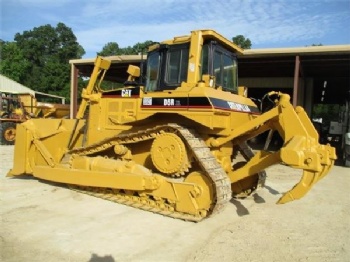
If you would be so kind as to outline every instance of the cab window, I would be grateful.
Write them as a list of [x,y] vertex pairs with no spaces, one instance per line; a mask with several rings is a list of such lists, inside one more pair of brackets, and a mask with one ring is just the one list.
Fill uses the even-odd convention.
[[180,44],[169,47],[167,51],[167,55],[165,68],[166,68],[164,79],[164,89],[173,89],[181,85],[181,82],[187,81],[187,74],[189,58],[189,44]]
[[154,91],[158,89],[159,81],[158,82],[159,76],[160,56],[161,55],[157,52],[153,52],[155,53],[150,53],[148,56],[147,62],[146,87],[146,92]]
[[215,81],[217,86],[222,86],[223,89],[232,92],[237,92],[237,65],[236,58],[232,55],[228,53],[224,52],[223,53],[220,49],[216,49],[214,53],[213,62],[213,73],[215,77]]
[[209,74],[209,46],[208,44],[204,44],[203,47],[201,57],[201,78],[203,74],[204,75]]

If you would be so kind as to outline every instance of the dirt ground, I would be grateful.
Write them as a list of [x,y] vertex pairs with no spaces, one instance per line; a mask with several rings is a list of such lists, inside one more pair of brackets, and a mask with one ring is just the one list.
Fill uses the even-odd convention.
[[302,199],[283,205],[274,205],[283,192],[291,188],[300,177],[301,171],[278,165],[268,169],[267,186],[245,200],[232,200],[224,211],[199,223],[187,222],[165,217],[78,193],[56,184],[48,183],[31,178],[6,178],[6,174],[12,166],[13,146],[0,146],[0,219],[0,261],[87,261],[100,262],[129,261],[315,261],[350,261],[350,169],[337,166]]

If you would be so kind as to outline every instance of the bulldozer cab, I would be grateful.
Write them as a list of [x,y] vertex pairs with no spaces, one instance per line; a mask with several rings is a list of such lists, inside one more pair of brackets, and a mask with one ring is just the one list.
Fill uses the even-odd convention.
[[[185,83],[203,81],[211,87],[216,88],[220,87],[222,90],[237,93],[238,84],[237,69],[237,59],[236,52],[241,50],[231,42],[227,47],[213,39],[213,31],[208,32],[203,31],[201,38],[198,34],[193,32],[191,36],[187,38],[175,38],[166,43],[158,44],[150,48],[147,61],[146,78],[146,84],[145,91],[150,92],[168,90],[173,90]],[[197,45],[198,41],[202,41],[203,45]],[[200,61],[190,61],[194,59],[200,59]]]

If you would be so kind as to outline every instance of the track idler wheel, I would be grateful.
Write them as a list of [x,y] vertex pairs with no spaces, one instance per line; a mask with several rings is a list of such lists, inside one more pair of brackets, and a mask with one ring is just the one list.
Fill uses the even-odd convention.
[[212,205],[214,201],[214,193],[213,184],[211,180],[206,176],[203,173],[195,171],[195,172],[190,173],[186,178],[184,182],[187,183],[192,183],[198,185],[197,190],[193,192],[191,192],[192,197],[194,197],[196,201],[198,207],[199,213],[202,217],[206,217],[211,208]]

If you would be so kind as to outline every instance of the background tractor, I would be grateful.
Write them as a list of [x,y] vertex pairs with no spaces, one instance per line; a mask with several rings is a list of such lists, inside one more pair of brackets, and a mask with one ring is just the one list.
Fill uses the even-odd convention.
[[30,94],[22,94],[7,92],[0,91],[0,145],[13,145],[16,137],[16,125],[25,121],[32,118],[61,118],[69,116],[69,105],[65,104],[58,104],[42,102],[38,102],[37,99]]
[[1,91],[0,96],[0,145],[7,145],[14,144],[16,133],[16,124],[21,123],[25,121],[30,118],[27,114],[19,98],[16,94],[2,93]]

